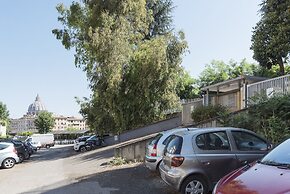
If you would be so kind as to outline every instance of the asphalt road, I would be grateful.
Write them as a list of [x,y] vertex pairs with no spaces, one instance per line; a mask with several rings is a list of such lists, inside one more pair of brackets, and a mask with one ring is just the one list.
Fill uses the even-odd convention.
[[19,193],[32,194],[36,193],[55,194],[126,194],[149,194],[177,194],[174,190],[165,184],[157,174],[151,172],[145,168],[144,164],[140,163],[129,164],[118,166],[114,166],[108,165],[108,162],[113,159],[113,147],[107,147],[83,153],[78,153],[74,152],[71,146],[55,146],[54,148],[48,149],[43,149],[39,151],[28,160],[20,164],[17,164],[14,168],[6,170],[0,168],[0,193],[10,194]]

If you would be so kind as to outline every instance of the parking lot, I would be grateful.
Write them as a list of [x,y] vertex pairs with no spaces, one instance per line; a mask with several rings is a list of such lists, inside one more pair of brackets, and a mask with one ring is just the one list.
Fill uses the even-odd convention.
[[108,147],[95,150],[89,152],[79,153],[74,152],[72,146],[56,146],[49,149],[41,149],[29,159],[9,170],[0,169],[0,183],[1,193],[76,193],[96,193],[100,194],[115,193],[142,193],[175,194],[176,192],[164,183],[157,174],[151,172],[145,167],[143,163],[139,163],[127,164],[119,166],[114,166],[108,165],[108,162],[113,159],[113,151],[112,147]]

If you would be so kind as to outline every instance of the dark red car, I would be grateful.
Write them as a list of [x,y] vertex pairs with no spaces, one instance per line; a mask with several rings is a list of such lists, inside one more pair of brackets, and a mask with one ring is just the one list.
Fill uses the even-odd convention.
[[227,175],[220,180],[216,185],[213,191],[213,194],[278,194],[290,194],[290,138],[282,143],[265,156],[262,160],[245,166]]

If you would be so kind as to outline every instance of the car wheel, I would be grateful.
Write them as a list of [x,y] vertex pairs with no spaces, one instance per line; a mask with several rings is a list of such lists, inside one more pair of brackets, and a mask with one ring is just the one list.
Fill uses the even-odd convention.
[[182,184],[181,187],[181,193],[184,194],[207,194],[208,192],[208,185],[207,185],[205,180],[199,176],[191,176],[187,178],[186,178]]
[[14,166],[16,162],[15,159],[11,158],[9,158],[5,159],[2,163],[2,168],[8,169],[13,167]]
[[79,149],[80,152],[84,152],[87,151],[85,146],[81,146]]
[[46,148],[49,149],[50,147],[50,145],[46,145]]
[[18,154],[19,159],[19,163],[22,163],[24,160],[25,156],[22,154]]
[[93,150],[92,149],[92,146],[86,146],[86,150],[89,151]]

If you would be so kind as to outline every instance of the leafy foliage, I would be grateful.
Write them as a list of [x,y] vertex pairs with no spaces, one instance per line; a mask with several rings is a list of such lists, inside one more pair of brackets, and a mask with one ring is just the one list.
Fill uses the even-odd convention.
[[23,136],[27,137],[32,135],[33,133],[34,132],[27,131],[25,132],[18,133],[19,136]]
[[52,113],[45,111],[41,111],[37,116],[34,122],[35,122],[35,125],[38,130],[39,133],[44,134],[50,132],[53,127],[54,127],[55,121],[54,116],[53,118]]
[[180,70],[180,75],[178,77],[178,82],[176,88],[176,92],[179,98],[182,99],[193,99],[199,97],[200,97],[199,92],[200,92],[199,87],[197,84],[197,80],[191,77],[189,73],[187,71],[183,70],[181,72]]
[[0,124],[5,125],[8,123],[9,119],[9,110],[8,112],[7,107],[4,103],[0,102]]
[[289,13],[290,1],[288,0],[263,0],[261,5],[261,9],[260,11],[262,16],[260,21],[259,21],[254,29],[252,37],[252,44],[251,48],[254,52],[253,58],[257,60],[261,66],[265,67],[269,69],[274,65],[279,65],[280,71],[280,75],[285,73],[284,66],[284,60],[285,62],[289,59],[290,47],[290,24],[290,11]]
[[212,105],[196,107],[193,111],[192,114],[192,118],[194,121],[196,123],[210,119],[218,117],[223,117],[223,116],[228,114],[229,112],[228,108],[225,106],[219,104],[217,105]]
[[75,64],[86,72],[93,93],[90,98],[78,101],[81,106],[81,113],[88,121],[89,126],[100,133],[107,131],[116,133],[149,123],[164,117],[163,111],[176,107],[178,100],[176,90],[182,55],[188,47],[183,33],[173,34],[171,27],[171,21],[172,0],[129,0],[109,1],[93,0],[80,3],[73,2],[68,9],[61,5],[56,8],[60,15],[58,19],[63,24],[63,29],[56,29],[52,31],[67,49],[75,48]]
[[239,113],[241,114],[234,115],[227,121],[229,122],[224,123],[225,126],[229,126],[245,128],[250,129],[260,134],[269,139],[272,143],[277,144],[285,139],[285,138],[290,137],[290,127],[289,129],[290,123],[290,95],[279,95],[272,97],[268,99],[266,96],[260,95],[261,96],[256,96],[253,100],[255,103],[248,108],[247,112]]

